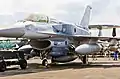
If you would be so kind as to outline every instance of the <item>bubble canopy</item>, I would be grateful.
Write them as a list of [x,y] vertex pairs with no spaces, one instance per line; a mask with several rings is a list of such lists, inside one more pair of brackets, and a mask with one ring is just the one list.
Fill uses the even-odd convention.
[[30,14],[27,18],[23,19],[26,21],[39,22],[54,23],[58,23],[59,22],[55,19],[49,17],[45,15],[39,14]]
[[39,14],[30,14],[27,18],[23,19],[27,21],[38,22],[49,22],[49,20],[48,16],[43,15]]

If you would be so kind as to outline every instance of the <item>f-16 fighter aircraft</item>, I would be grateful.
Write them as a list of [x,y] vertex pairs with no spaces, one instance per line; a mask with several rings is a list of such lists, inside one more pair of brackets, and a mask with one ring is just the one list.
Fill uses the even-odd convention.
[[3,37],[23,38],[27,38],[30,39],[29,43],[34,49],[42,51],[40,53],[41,59],[43,59],[42,63],[45,67],[47,64],[47,59],[49,55],[50,57],[52,62],[67,62],[75,60],[75,59],[81,55],[82,55],[82,61],[85,65],[87,62],[87,55],[90,54],[92,54],[101,51],[102,46],[98,43],[96,42],[101,39],[106,40],[110,39],[113,40],[117,38],[113,37],[103,37],[99,36],[95,37],[90,35],[89,29],[88,26],[89,22],[90,14],[92,8],[89,6],[88,5],[85,11],[84,15],[79,26],[71,24],[60,22],[55,21],[55,20],[50,18],[46,16],[40,16],[37,14],[33,14],[31,15],[26,19],[22,21],[20,21],[8,28],[1,29],[0,32],[0,36]]

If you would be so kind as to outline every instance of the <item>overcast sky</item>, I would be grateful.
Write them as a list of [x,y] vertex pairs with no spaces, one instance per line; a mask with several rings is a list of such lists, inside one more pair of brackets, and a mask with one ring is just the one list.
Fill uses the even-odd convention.
[[[45,14],[49,16],[53,17],[57,19],[74,23],[78,23],[80,21],[83,14],[84,10],[87,4],[88,5],[92,6],[92,11],[90,23],[92,24],[95,23],[111,23],[120,24],[120,1],[118,0],[0,0],[0,14],[12,14],[17,12],[17,14],[17,15],[21,15],[18,12],[31,13],[38,12],[42,14]],[[23,14],[21,13],[22,16]],[[16,16],[19,17],[20,17],[20,16]]]
[[[0,23],[7,24],[9,20],[9,22],[11,22],[17,19],[22,19],[28,13],[32,13],[36,12],[47,15],[51,17],[53,17],[59,20],[66,21],[66,22],[70,22],[78,24],[80,21],[82,17],[84,10],[86,6],[86,5],[90,5],[92,8],[92,10],[90,24],[115,24],[120,25],[120,0],[0,0]],[[4,15],[6,16],[1,16]],[[11,16],[12,14],[12,18]]]

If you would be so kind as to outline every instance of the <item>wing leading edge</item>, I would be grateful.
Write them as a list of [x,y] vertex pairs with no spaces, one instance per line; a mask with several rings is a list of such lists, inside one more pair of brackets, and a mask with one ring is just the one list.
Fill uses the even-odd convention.
[[53,34],[47,33],[43,33],[41,34],[46,34],[50,36],[50,38],[71,38],[75,40],[76,41],[78,41],[82,39],[90,39],[95,41],[95,42],[99,40],[108,40],[113,39],[120,40],[120,37],[109,37],[97,36],[83,35],[74,35],[60,34]]

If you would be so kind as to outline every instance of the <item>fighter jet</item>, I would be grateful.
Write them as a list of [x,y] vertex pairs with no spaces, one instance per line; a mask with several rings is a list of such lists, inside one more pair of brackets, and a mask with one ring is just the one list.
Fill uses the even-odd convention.
[[[102,36],[103,33],[102,33],[102,30],[110,30],[111,29],[112,30],[111,35],[112,37],[116,37],[117,36],[117,33],[116,33],[116,28],[120,28],[120,26],[119,25],[111,25],[111,24],[94,24],[94,25],[89,25],[89,29],[92,29],[93,30],[94,29],[94,30],[98,30],[98,36]],[[103,43],[105,45],[104,43],[106,43],[110,51],[114,51],[119,48],[119,40],[115,39],[114,40],[107,41],[106,40],[101,42],[105,42]],[[107,43],[106,43],[107,42]]]
[[83,17],[79,26],[77,25],[67,23],[56,21],[54,20],[56,19],[52,19],[47,16],[40,16],[37,14],[33,14],[24,20],[20,21],[8,28],[1,29],[0,32],[0,36],[3,37],[23,38],[26,38],[30,40],[29,42],[30,46],[32,46],[33,49],[39,50],[40,56],[43,61],[42,62],[43,65],[46,66],[48,62],[47,61],[48,56],[50,56],[52,62],[67,62],[72,61],[81,56],[81,59],[84,64],[88,63],[87,62],[87,55],[95,53],[101,51],[102,47],[97,41],[101,39],[106,40],[118,39],[114,37],[113,37],[91,36],[91,33],[89,31],[89,26],[88,28],[90,16],[91,10],[92,9],[91,6],[87,6]]

